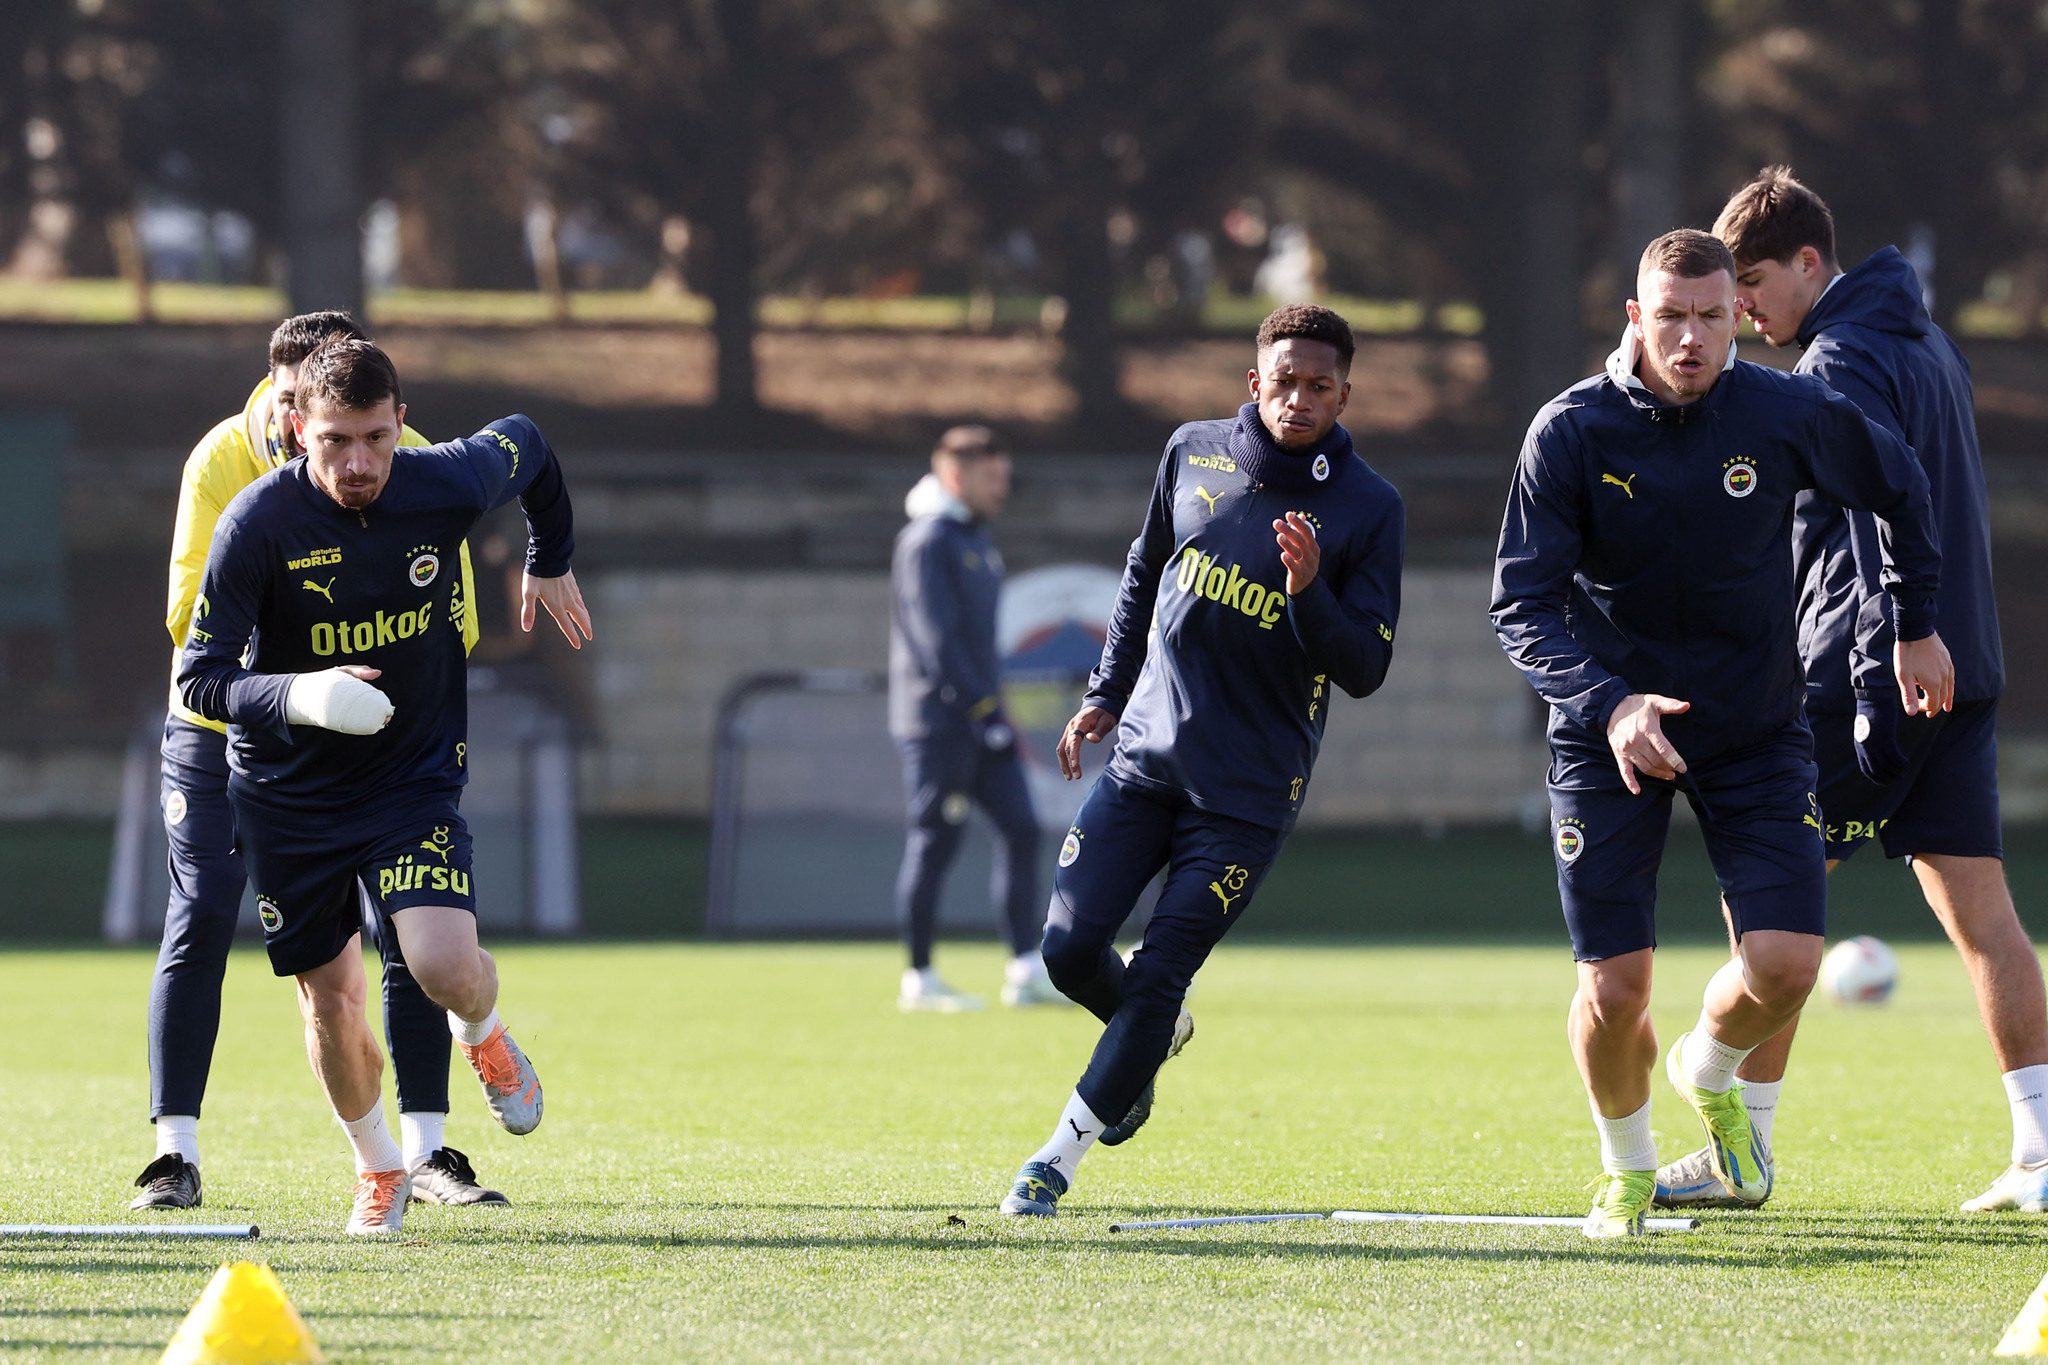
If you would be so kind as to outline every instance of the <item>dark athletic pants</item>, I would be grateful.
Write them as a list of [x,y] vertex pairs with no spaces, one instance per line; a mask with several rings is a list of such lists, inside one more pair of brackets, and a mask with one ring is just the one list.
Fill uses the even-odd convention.
[[929,967],[936,933],[939,899],[946,873],[958,853],[970,807],[979,804],[999,833],[992,865],[991,901],[1002,909],[1007,940],[1014,955],[1036,947],[1037,862],[1040,834],[1015,746],[998,752],[986,749],[971,733],[897,740],[904,763],[908,832],[896,890],[899,929],[914,969]]
[[[219,1025],[222,982],[246,881],[227,794],[226,740],[223,735],[173,716],[167,722],[163,744],[161,800],[169,843],[171,887],[161,948],[152,984],[148,1025],[152,1120],[166,1114],[200,1115]],[[424,994],[406,968],[395,941],[377,943],[385,959],[384,1004],[387,1039],[396,1075],[400,1109],[409,1112],[447,1112],[451,1040],[445,1013]]]
[[[1118,782],[1105,772],[1086,798],[1062,848],[1041,949],[1056,987],[1107,1025],[1076,1090],[1104,1123],[1116,1123],[1126,1114],[1165,1059],[1188,986],[1214,946],[1245,912],[1285,838],[1284,832],[1199,809],[1182,793]],[[1131,914],[1144,887],[1163,866],[1167,878],[1140,947],[1127,967],[1113,947],[1114,936]]]

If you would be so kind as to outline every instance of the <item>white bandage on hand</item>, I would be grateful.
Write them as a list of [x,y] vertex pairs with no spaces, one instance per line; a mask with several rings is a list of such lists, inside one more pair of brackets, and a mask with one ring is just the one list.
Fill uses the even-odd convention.
[[376,687],[335,667],[322,671],[295,675],[286,695],[286,715],[291,724],[314,726],[348,734],[367,735],[379,732],[394,715],[394,707],[386,695]]

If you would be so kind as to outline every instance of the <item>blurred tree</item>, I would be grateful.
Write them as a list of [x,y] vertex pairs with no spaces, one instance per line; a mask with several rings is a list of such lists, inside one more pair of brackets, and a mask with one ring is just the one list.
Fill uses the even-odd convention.
[[1726,124],[1698,209],[1706,214],[1762,164],[1785,160],[1828,201],[1837,215],[1846,265],[1887,241],[1931,257],[1937,319],[1952,321],[1956,308],[1980,295],[1992,271],[2029,261],[2036,277],[2044,273],[2044,205],[2048,205],[2048,28],[2038,4],[2009,0],[1920,0],[1875,4],[1862,0],[1720,0],[1710,8],[1723,50],[1704,78],[1705,93]]
[[942,155],[977,218],[978,241],[986,253],[1006,239],[1028,244],[1044,258],[1053,290],[1065,299],[1065,367],[1086,424],[1123,413],[1114,314],[1129,262],[1188,228],[1211,229],[1255,171],[1260,129],[1254,91],[1267,70],[1253,31],[1254,11],[1244,0],[1183,0],[1176,5],[1106,4],[1098,0],[1044,0],[1027,6],[998,0],[940,0],[922,34],[923,76]]
[[1283,21],[1266,26],[1280,48],[1276,78],[1264,88],[1275,126],[1274,159],[1316,196],[1362,196],[1403,244],[1415,275],[1451,295],[1478,299],[1484,313],[1493,392],[1506,422],[1515,423],[1585,372],[1585,338],[1580,325],[1579,290],[1586,268],[1589,206],[1583,171],[1593,137],[1599,13],[1589,0],[1439,0],[1427,5],[1296,0]]
[[653,242],[669,219],[681,216],[693,226],[686,268],[692,286],[713,299],[719,352],[717,403],[740,412],[757,406],[753,351],[756,297],[768,285],[808,292],[863,285],[884,274],[920,267],[958,236],[939,229],[944,197],[920,130],[921,109],[910,85],[909,34],[892,4],[859,0],[563,0],[528,7],[514,60],[517,116],[539,133],[528,140],[537,185],[558,200],[595,202]]

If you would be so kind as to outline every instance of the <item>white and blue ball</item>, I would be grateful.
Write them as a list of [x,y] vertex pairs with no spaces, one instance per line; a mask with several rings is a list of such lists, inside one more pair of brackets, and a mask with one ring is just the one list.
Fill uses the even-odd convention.
[[1890,1000],[1898,981],[1897,957],[1885,942],[1866,935],[1842,940],[1826,953],[1820,969],[1819,986],[1824,995],[1838,1005],[1878,1005]]

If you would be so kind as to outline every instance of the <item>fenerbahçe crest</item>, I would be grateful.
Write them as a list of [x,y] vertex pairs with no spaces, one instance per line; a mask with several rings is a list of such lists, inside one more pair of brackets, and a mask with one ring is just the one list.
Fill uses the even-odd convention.
[[438,573],[439,559],[432,546],[415,547],[408,571],[408,578],[413,586],[424,589],[433,583]]
[[1758,475],[1754,465],[1746,460],[1736,459],[1725,463],[1722,481],[1724,489],[1729,496],[1736,498],[1746,497],[1755,490]]
[[1070,827],[1061,848],[1057,863],[1061,867],[1067,867],[1072,865],[1080,856],[1082,835],[1077,828]]
[[276,933],[282,928],[282,914],[276,903],[268,897],[259,896],[257,900],[257,910],[260,923],[266,933]]
[[1555,832],[1555,848],[1559,860],[1567,865],[1575,862],[1585,848],[1585,830],[1579,821],[1567,818],[1558,821]]

